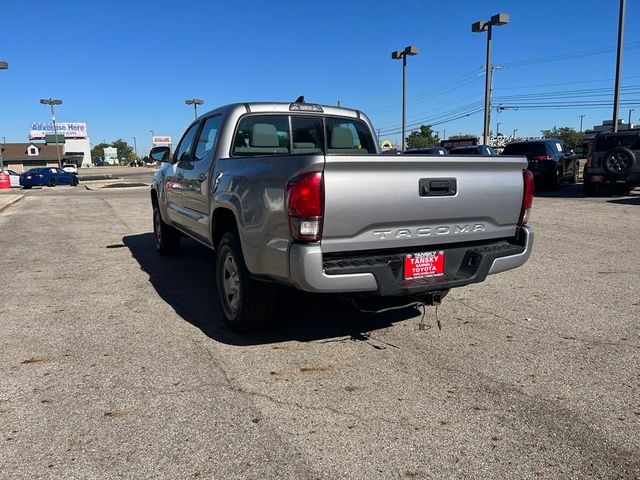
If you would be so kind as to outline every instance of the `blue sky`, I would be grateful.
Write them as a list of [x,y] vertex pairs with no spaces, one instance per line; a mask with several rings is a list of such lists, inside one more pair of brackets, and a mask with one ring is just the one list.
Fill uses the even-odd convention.
[[[193,116],[193,109],[184,104],[185,98],[204,98],[205,109],[237,101],[265,100],[290,101],[302,94],[311,102],[349,106],[363,110],[388,138],[398,141],[401,118],[401,62],[391,60],[390,52],[413,43],[420,48],[420,55],[408,59],[408,124],[445,122],[433,128],[441,132],[482,134],[482,112],[451,119],[477,110],[483,99],[485,34],[471,33],[470,24],[502,11],[510,14],[510,24],[494,29],[493,64],[506,66],[494,74],[495,103],[519,107],[492,114],[492,130],[501,122],[500,132],[532,136],[553,125],[579,127],[579,114],[584,114],[585,129],[611,117],[611,107],[585,108],[587,101],[612,102],[618,8],[618,0],[510,1],[448,0],[406,0],[402,2],[341,1],[307,2],[246,0],[242,2],[173,2],[153,1],[65,2],[55,3],[34,0],[3,4],[3,25],[0,31],[0,59],[10,63],[9,70],[0,71],[0,133],[8,142],[27,141],[29,123],[49,120],[49,112],[38,100],[45,97],[61,98],[64,103],[57,111],[57,121],[86,122],[92,143],[137,137],[139,154],[150,147],[150,130],[178,139]],[[640,2],[630,0],[627,4],[622,102],[635,102],[634,123],[640,118],[640,28]],[[575,101],[576,108],[524,109],[522,104],[554,104]],[[626,121],[630,105],[624,105],[619,113]],[[548,57],[570,53],[559,61]],[[524,62],[542,57],[544,62]]]

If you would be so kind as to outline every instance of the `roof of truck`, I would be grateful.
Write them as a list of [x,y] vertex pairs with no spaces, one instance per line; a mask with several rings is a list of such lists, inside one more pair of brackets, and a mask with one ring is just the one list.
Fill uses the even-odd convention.
[[[247,113],[256,112],[298,113],[311,114],[316,113],[359,118],[363,115],[359,110],[307,102],[241,102],[221,106],[206,113],[228,111],[239,109],[244,109]],[[322,110],[311,110],[315,107],[318,107]]]

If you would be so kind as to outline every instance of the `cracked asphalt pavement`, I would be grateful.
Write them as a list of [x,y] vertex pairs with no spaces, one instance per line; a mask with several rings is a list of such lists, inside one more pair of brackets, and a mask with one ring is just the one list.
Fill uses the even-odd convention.
[[0,214],[1,279],[0,326],[0,479],[160,478],[165,479],[369,479],[640,478],[640,196],[581,199],[580,186],[569,186],[559,195],[537,195],[531,222],[537,234],[533,255],[524,267],[451,292],[437,311],[444,330],[437,330],[434,308],[426,311],[427,331],[418,330],[421,312],[413,308],[379,315],[361,314],[340,298],[287,293],[280,302],[277,322],[267,334],[245,337],[232,333],[223,324],[215,299],[214,254],[194,241],[185,241],[179,258],[158,258],[154,250],[147,188],[100,191],[59,187],[26,192],[25,199]]

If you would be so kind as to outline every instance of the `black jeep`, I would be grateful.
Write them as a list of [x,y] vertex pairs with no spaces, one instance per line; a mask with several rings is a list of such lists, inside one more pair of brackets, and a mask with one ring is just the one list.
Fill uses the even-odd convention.
[[603,187],[609,187],[613,192],[621,194],[629,194],[635,187],[640,185],[640,128],[616,133],[603,133],[597,134],[591,146],[590,151],[583,175],[584,183],[583,182],[585,196],[593,196],[599,193]]

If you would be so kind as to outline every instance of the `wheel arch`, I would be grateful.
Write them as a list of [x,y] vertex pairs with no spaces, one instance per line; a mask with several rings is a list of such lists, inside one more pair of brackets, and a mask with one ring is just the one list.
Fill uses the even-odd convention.
[[242,243],[239,234],[238,223],[235,215],[233,211],[225,207],[220,207],[213,211],[211,222],[211,240],[213,248],[217,249],[222,238],[226,232],[231,232],[237,235],[242,249]]

